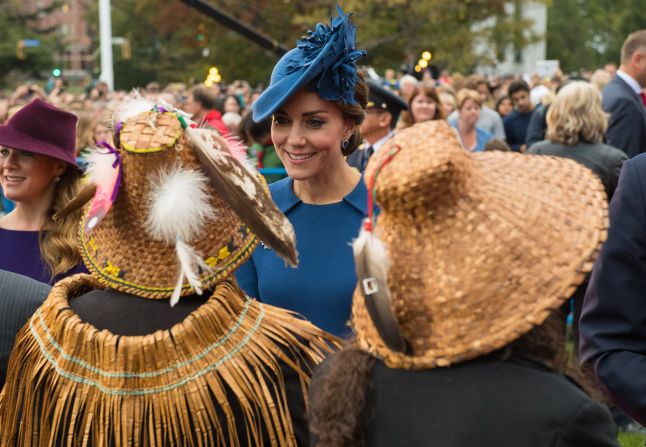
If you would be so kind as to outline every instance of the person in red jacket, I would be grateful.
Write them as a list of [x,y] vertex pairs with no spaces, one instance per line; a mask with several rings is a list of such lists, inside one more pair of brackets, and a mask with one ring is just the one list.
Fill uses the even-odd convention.
[[209,126],[217,130],[223,136],[228,136],[229,132],[226,126],[222,120],[222,116],[219,111],[215,110],[216,98],[204,88],[198,87],[191,91],[187,103],[185,107],[186,111],[192,114],[192,119],[197,123],[199,127]]

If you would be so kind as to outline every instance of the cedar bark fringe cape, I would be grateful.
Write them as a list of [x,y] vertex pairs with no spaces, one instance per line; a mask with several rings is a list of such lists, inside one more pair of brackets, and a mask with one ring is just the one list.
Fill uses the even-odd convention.
[[[308,364],[320,362],[335,343],[331,337],[308,322],[285,310],[266,305],[245,296],[232,279],[217,284],[209,300],[176,326],[144,336],[118,336],[82,322],[69,306],[68,299],[100,287],[98,280],[86,275],[76,275],[57,284],[45,302],[18,334],[10,362],[7,381],[0,398],[0,446],[79,446],[164,446],[263,445],[263,429],[272,446],[292,446],[295,441],[280,362],[297,372],[304,397],[311,373]],[[236,407],[240,408],[242,420],[233,415]]]

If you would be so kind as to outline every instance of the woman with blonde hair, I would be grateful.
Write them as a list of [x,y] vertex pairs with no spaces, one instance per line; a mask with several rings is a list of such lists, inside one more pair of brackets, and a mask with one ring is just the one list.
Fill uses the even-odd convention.
[[15,272],[42,282],[52,284],[66,276],[83,271],[76,241],[76,227],[80,216],[77,212],[55,221],[52,216],[78,194],[80,175],[75,157],[76,133],[76,116],[37,99],[16,113],[6,125],[0,126],[0,182],[5,196],[17,204],[13,211],[0,219],[0,269]]
[[625,153],[618,149],[603,143],[603,138],[608,126],[608,116],[603,111],[601,105],[601,94],[595,86],[587,82],[581,81],[575,81],[562,88],[556,96],[547,113],[547,127],[546,140],[532,146],[527,152],[534,154],[562,156],[570,158],[588,167],[598,175],[604,186],[609,201],[616,189],[621,166],[627,158]]
[[[593,85],[583,81],[575,81],[562,88],[556,96],[547,113],[547,125],[546,140],[532,146],[526,153],[566,157],[574,160],[592,170],[601,179],[609,202],[617,186],[622,164],[628,157],[623,151],[603,143],[603,138],[608,126],[608,115],[602,111],[600,91]],[[574,305],[573,333],[575,344],[574,352],[578,352],[579,323],[583,301],[588,282],[587,277],[585,282],[578,287],[572,298]]]
[[464,148],[472,152],[478,152],[483,151],[487,143],[492,138],[492,134],[476,125],[480,118],[480,113],[483,102],[482,97],[478,91],[469,89],[461,89],[457,95],[457,100],[458,120],[453,126],[457,131]]
[[442,103],[437,90],[431,83],[423,83],[415,86],[407,100],[408,104],[408,112],[402,113],[399,128],[405,128],[421,122],[435,120],[446,119]]

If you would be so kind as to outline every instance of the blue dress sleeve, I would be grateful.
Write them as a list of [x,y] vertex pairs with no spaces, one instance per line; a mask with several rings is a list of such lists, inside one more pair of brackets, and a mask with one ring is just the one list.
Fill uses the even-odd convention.
[[252,256],[234,272],[238,284],[247,295],[262,301],[258,289],[258,278],[256,268],[253,260],[253,256]]

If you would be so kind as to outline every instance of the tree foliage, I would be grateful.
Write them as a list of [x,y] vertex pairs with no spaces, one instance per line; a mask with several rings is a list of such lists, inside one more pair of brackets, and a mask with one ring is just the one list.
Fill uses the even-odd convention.
[[[378,68],[397,67],[403,62],[415,63],[424,49],[433,53],[433,63],[441,68],[470,72],[478,63],[491,63],[487,55],[476,55],[473,50],[476,40],[494,49],[494,54],[501,54],[507,45],[522,47],[537,37],[527,32],[530,23],[508,16],[503,0],[347,0],[341,3],[345,11],[356,11],[353,21],[358,25],[358,47],[368,49],[368,57],[363,61]],[[117,88],[127,88],[154,80],[161,82],[203,80],[211,65],[217,66],[226,82],[242,77],[253,84],[266,83],[277,56],[260,48],[207,17],[203,16],[178,0],[161,2],[157,0],[112,0],[113,35],[129,37],[132,47],[132,59],[126,61],[115,51],[115,82]],[[211,0],[213,4],[279,42],[291,48],[297,39],[318,22],[327,21],[334,12],[334,2],[318,0],[285,0],[279,1],[257,0]],[[94,11],[94,36],[98,46],[98,11]]]
[[[266,82],[277,57],[267,52],[211,19],[190,8],[180,1],[136,0],[112,0],[112,23],[113,35],[127,38],[131,41],[132,57],[126,61],[115,48],[114,56],[115,88],[128,88],[143,85],[154,80],[163,83],[178,81],[191,83],[203,81],[210,66],[217,66],[226,82],[240,78],[255,83]],[[281,43],[291,35],[291,12],[278,10],[267,2],[252,0],[244,3],[223,1],[214,3],[241,20],[258,28]],[[91,11],[93,24],[91,28],[97,47],[99,34],[98,7]],[[277,27],[268,30],[263,28],[268,21]]]
[[[39,30],[34,25],[35,15],[25,13],[21,7],[21,2],[17,0],[6,0],[0,3],[0,74],[0,85],[4,86],[11,77],[15,80],[32,79],[38,79],[45,73],[52,69],[55,63],[54,56],[62,47],[60,40],[51,30]],[[24,58],[20,59],[17,54],[17,43],[24,39],[36,39],[40,41],[40,46],[24,48]],[[57,6],[55,1],[49,8]]]
[[598,68],[608,62],[619,63],[621,45],[629,33],[646,28],[646,10],[643,0],[552,0],[548,11],[547,58],[560,60],[562,69],[567,72]]

